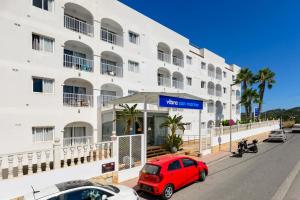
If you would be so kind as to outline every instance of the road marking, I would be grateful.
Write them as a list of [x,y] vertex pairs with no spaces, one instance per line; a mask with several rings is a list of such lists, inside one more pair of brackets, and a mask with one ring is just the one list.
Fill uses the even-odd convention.
[[300,161],[298,161],[298,162],[294,168],[289,174],[287,178],[285,180],[280,186],[276,193],[275,194],[272,198],[272,200],[283,200],[292,184],[297,175],[300,170]]

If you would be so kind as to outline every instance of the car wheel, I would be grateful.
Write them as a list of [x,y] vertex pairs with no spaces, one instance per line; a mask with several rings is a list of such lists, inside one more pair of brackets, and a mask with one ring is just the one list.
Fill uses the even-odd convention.
[[174,192],[174,187],[170,184],[166,185],[166,186],[162,194],[162,199],[167,200],[171,198]]
[[200,174],[200,178],[198,179],[202,182],[205,181],[206,177],[206,173],[205,170],[202,170]]

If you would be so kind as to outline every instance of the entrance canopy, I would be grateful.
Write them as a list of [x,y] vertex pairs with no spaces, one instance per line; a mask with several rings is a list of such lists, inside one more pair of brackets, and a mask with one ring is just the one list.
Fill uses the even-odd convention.
[[139,92],[129,96],[123,97],[113,100],[108,103],[116,105],[118,104],[135,103],[159,104],[158,103],[158,99],[160,95],[167,96],[183,98],[202,101],[205,102],[209,101],[207,100],[190,94],[184,93],[176,93],[158,92]]

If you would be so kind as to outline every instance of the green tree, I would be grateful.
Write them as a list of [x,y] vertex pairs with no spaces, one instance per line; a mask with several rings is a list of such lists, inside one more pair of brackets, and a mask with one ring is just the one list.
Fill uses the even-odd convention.
[[255,83],[259,83],[258,84],[259,93],[258,91],[259,98],[258,105],[259,103],[259,114],[258,118],[260,118],[261,110],[262,112],[262,106],[264,99],[264,95],[266,87],[266,85],[268,89],[271,89],[275,83],[275,73],[270,70],[270,69],[266,67],[258,71],[258,72],[254,77],[254,78]]
[[120,108],[121,107],[124,109],[120,112],[119,119],[125,123],[124,134],[130,134],[130,129],[133,128],[133,124],[137,123],[140,127],[142,126],[141,123],[138,118],[140,115],[141,111],[140,111],[136,109],[137,105],[137,104],[132,105],[134,106],[130,106],[127,104],[120,104]]
[[167,144],[166,144],[170,150],[174,147],[175,147],[178,149],[182,144],[182,140],[181,136],[177,136],[176,133],[177,130],[185,131],[185,125],[189,124],[187,123],[183,123],[182,121],[183,117],[180,115],[181,116],[174,115],[173,117],[171,116],[166,117],[166,120],[159,126],[161,127],[165,127],[170,129],[171,133],[167,138]]
[[242,103],[245,107],[246,111],[246,120],[248,120],[252,119],[252,107],[253,103],[258,103],[259,101],[259,96],[256,90],[251,88],[249,89],[247,89],[243,94],[241,100],[241,105]]
[[[242,69],[241,69],[239,73],[238,73],[234,83],[237,84],[242,84],[242,98],[240,103],[245,107],[246,116],[248,116],[249,117],[251,115],[250,110],[251,110],[249,106],[250,106],[247,99],[248,99],[245,94],[249,88],[253,83],[253,74],[249,68],[244,68]],[[249,91],[248,92],[249,94]],[[244,100],[246,101],[243,101]]]

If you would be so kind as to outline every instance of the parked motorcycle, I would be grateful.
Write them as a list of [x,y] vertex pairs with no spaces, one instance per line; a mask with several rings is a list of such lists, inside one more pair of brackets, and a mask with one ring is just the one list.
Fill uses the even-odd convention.
[[244,141],[243,140],[239,142],[238,143],[237,156],[240,157],[242,157],[244,152],[245,152],[244,145]]
[[258,152],[258,148],[257,146],[258,140],[255,139],[251,142],[253,143],[248,144],[247,141],[248,140],[243,140],[243,144],[245,152],[249,153],[254,152],[252,153],[256,153]]

